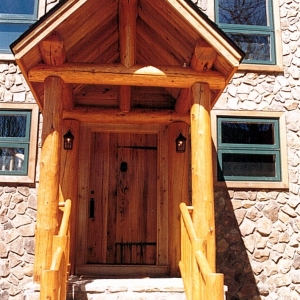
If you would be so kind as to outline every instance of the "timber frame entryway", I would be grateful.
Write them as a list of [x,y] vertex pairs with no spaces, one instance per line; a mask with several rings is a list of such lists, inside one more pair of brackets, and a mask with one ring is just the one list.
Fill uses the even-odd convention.
[[[139,276],[179,276],[180,244],[180,217],[179,204],[193,202],[193,223],[198,237],[206,241],[207,260],[214,273],[216,254],[213,197],[212,154],[210,123],[210,110],[236,71],[243,57],[241,51],[191,0],[66,0],[61,2],[32,27],[11,46],[17,62],[30,88],[43,115],[42,148],[38,197],[34,279],[38,284],[41,280],[42,271],[50,269],[53,250],[52,237],[58,232],[58,202],[68,198],[72,201],[71,224],[71,273],[108,276]],[[179,133],[183,134],[191,146],[183,153],[176,153],[175,141]],[[73,150],[64,150],[62,146],[63,135],[70,129],[75,138]],[[139,260],[143,246],[143,260]],[[137,150],[144,148],[143,154]]]

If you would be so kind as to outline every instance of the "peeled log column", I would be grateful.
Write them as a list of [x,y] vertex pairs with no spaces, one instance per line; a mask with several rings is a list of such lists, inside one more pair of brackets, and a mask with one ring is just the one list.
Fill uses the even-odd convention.
[[62,114],[63,110],[62,105],[63,81],[58,77],[47,77],[45,81],[43,121],[41,162],[40,163],[40,181],[38,189],[37,221],[34,270],[34,281],[39,283],[42,271],[49,268],[52,260],[52,248],[53,236],[57,233],[58,225],[58,212],[59,190],[60,168],[60,156],[62,140]]
[[212,150],[211,131],[210,108],[210,89],[209,84],[195,83],[192,88],[191,128],[192,166],[192,202],[194,207],[193,220],[197,236],[201,239],[207,240],[207,256],[209,264],[213,272],[215,272],[216,249],[215,242],[215,231],[214,208],[213,181]]

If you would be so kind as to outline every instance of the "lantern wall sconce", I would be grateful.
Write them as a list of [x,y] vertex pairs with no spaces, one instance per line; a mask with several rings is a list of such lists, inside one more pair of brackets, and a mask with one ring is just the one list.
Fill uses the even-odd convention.
[[177,137],[175,141],[176,143],[176,152],[181,153],[185,152],[186,150],[186,141],[187,139],[183,136],[181,132],[180,133],[178,137]]
[[73,143],[74,137],[70,130],[70,128],[67,133],[63,136],[64,142],[64,149],[67,150],[72,150],[73,146]]

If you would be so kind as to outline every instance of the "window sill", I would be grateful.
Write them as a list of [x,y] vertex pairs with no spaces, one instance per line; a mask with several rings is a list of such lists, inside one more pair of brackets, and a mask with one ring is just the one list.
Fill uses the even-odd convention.
[[257,181],[253,182],[247,181],[216,181],[215,179],[214,183],[214,187],[221,188],[228,188],[249,189],[269,189],[276,190],[281,189],[281,190],[289,188],[288,183],[282,181],[280,182],[267,182]]
[[0,52],[0,60],[3,61],[14,61],[15,59],[13,54],[1,54]]
[[0,176],[0,182],[3,183],[25,183],[30,184],[28,183],[33,183],[35,182],[35,178],[30,176],[12,176],[6,175],[8,176]]
[[283,64],[271,65],[252,64],[241,64],[238,69],[240,71],[254,71],[259,72],[263,71],[274,72],[283,72],[284,69]]

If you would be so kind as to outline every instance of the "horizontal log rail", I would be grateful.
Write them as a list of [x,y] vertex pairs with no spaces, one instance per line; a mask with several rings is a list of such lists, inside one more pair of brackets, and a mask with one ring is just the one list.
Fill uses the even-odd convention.
[[95,108],[77,107],[72,110],[65,110],[63,113],[63,119],[70,119],[77,120],[83,123],[120,124],[124,125],[125,124],[159,124],[163,125],[175,122],[184,122],[188,124],[190,123],[190,115],[187,113],[183,115],[170,110],[137,109],[127,112],[122,112],[118,109],[102,108]]
[[109,64],[105,65],[101,64],[83,63],[65,63],[59,66],[51,66],[44,64],[35,65],[28,73],[28,77],[31,82],[44,82],[47,77],[52,76],[56,76],[62,78],[65,83],[82,84],[124,85],[135,86],[151,86],[177,88],[189,88],[196,82],[203,82],[208,83],[213,90],[217,90],[225,88],[225,77],[221,73],[214,71],[206,71],[198,72],[189,67],[163,66],[152,66],[136,65],[128,68],[120,64]]
[[181,218],[181,260],[179,264],[181,274],[184,284],[187,300],[205,300],[209,299],[220,300],[224,300],[224,275],[222,274],[214,273],[209,265],[206,255],[206,242],[197,238],[192,219],[193,207],[187,206],[183,203],[180,204]]
[[58,234],[53,237],[53,241],[52,262],[49,270],[45,270],[42,272],[41,281],[40,300],[66,300],[68,275],[70,266],[69,263],[70,241],[70,225],[71,203],[69,199],[64,202],[59,202],[59,207],[63,212],[62,219]]

